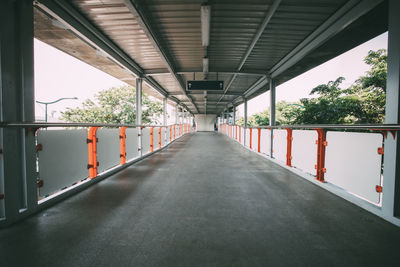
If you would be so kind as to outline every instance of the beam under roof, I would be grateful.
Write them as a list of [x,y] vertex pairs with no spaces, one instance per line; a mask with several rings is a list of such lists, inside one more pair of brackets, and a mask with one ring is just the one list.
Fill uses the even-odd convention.
[[124,2],[130,11],[134,16],[136,20],[143,30],[148,38],[155,48],[166,65],[169,71],[174,78],[179,84],[184,95],[189,99],[191,103],[194,107],[197,113],[199,113],[198,109],[196,105],[189,95],[187,95],[182,79],[178,75],[175,70],[174,66],[170,58],[170,56],[163,48],[158,40],[145,15],[137,0],[124,0]]
[[[241,60],[237,69],[236,68],[236,72],[240,72],[247,59],[253,50],[256,44],[257,43],[268,24],[278,8],[282,0],[275,0],[272,4],[268,9],[268,11],[263,21],[258,29],[246,51],[246,52]],[[237,74],[234,74],[225,89],[224,92],[219,101],[221,100],[230,87],[237,76]]]
[[305,39],[275,65],[271,69],[269,73],[272,78],[274,78],[281,74],[292,66],[298,62],[308,54],[331,38],[333,36],[337,34],[353,22],[374,8],[385,0],[350,0],[338,10]]
[[[43,12],[65,25],[78,37],[93,47],[104,53],[113,61],[136,77],[142,77],[144,72],[140,65],[138,64],[109,38],[100,31],[85,17],[72,6],[68,1],[54,0],[39,0],[34,2],[35,6]],[[179,103],[176,98],[172,98],[168,96],[168,92],[151,77],[144,77],[144,81],[164,97],[169,97],[172,101]]]

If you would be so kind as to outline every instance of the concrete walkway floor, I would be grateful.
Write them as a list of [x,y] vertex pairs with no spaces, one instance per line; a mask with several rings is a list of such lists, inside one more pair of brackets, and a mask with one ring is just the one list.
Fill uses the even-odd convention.
[[400,266],[400,229],[245,149],[221,134],[200,132],[183,137],[168,148],[140,162],[72,197],[14,226],[0,230],[0,266],[212,266]]

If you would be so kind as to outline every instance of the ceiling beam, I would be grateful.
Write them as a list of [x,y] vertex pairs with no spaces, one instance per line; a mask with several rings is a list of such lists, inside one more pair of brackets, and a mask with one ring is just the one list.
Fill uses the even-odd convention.
[[236,104],[245,98],[247,98],[259,90],[268,83],[270,79],[266,77],[262,77],[255,82],[247,89],[243,95],[243,96],[238,97],[231,102],[235,104]]
[[188,96],[185,89],[186,87],[181,79],[176,72],[170,56],[164,49],[161,44],[157,38],[157,36],[154,32],[150,25],[151,25],[145,15],[145,13],[143,10],[144,7],[139,5],[139,0],[124,0],[125,4],[133,15],[140,26],[145,33],[149,40],[157,51],[163,61],[166,65],[169,71],[180,86],[183,93],[191,102],[198,113],[197,107],[189,95]]
[[[143,69],[128,55],[110,39],[100,31],[85,17],[72,6],[68,1],[54,0],[53,1],[47,0],[39,0],[34,2],[35,7],[42,11],[44,13],[63,24],[79,38],[93,47],[106,54],[108,58],[127,71],[136,77],[143,77]],[[168,98],[177,103],[179,103],[178,99],[174,97],[169,97],[168,92],[151,77],[144,77],[144,81],[152,88],[163,96]]]
[[384,0],[350,0],[345,4],[331,16],[313,32],[290,52],[271,68],[269,73],[272,78],[275,78],[297,63],[308,54],[330,39],[332,37],[340,32],[353,22],[371,10]]
[[[246,61],[253,50],[256,44],[260,38],[265,29],[278,8],[282,0],[275,0],[268,8],[268,9],[267,13],[252,40],[239,64],[238,68],[235,71],[240,72]],[[224,94],[228,91],[233,82],[237,76],[237,74],[234,74],[226,87],[224,91]],[[221,100],[223,96],[222,96],[220,100]]]

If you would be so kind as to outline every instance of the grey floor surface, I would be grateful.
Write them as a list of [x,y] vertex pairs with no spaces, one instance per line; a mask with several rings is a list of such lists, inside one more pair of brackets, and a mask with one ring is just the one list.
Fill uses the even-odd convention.
[[140,162],[72,197],[20,223],[0,231],[0,266],[217,266],[400,266],[400,229],[334,195],[245,149],[223,135],[199,132],[182,138],[166,149]]

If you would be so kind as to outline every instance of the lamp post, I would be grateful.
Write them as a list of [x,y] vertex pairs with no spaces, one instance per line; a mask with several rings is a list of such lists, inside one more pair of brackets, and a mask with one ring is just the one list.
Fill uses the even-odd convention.
[[59,102],[63,100],[72,99],[72,100],[76,100],[79,98],[75,97],[72,98],[68,97],[62,97],[64,98],[60,98],[54,101],[48,102],[36,101],[36,103],[43,104],[45,105],[45,122],[47,122],[47,107],[49,104],[53,104]]

